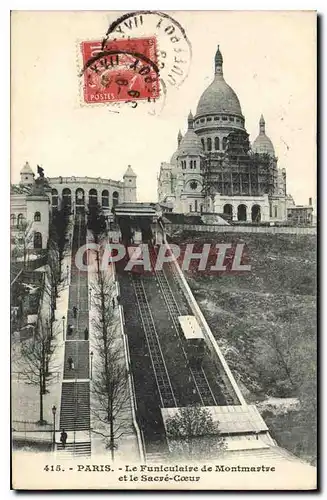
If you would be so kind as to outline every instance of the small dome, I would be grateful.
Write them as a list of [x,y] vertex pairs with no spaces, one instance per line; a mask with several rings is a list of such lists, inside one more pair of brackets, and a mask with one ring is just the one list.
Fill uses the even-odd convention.
[[181,142],[180,147],[178,151],[178,155],[188,155],[186,154],[195,155],[202,155],[203,153],[203,149],[202,144],[199,138],[196,134],[193,129],[187,131],[184,137]]
[[181,141],[177,152],[178,156],[183,155],[203,155],[203,149],[201,141],[194,131],[194,120],[191,111],[188,117],[188,129],[185,135]]
[[28,162],[26,162],[22,169],[21,168],[20,174],[33,174],[34,176],[34,173],[30,166]]
[[261,116],[259,123],[259,134],[253,143],[252,149],[254,153],[263,154],[268,154],[274,158],[275,154],[274,148],[272,142],[265,132],[265,121],[262,115]]
[[242,112],[239,100],[235,92],[225,81],[223,75],[223,59],[220,51],[219,45],[215,57],[215,77],[213,81],[201,96],[197,107],[196,116],[207,114],[213,114],[217,113],[222,114],[233,114],[242,115]]

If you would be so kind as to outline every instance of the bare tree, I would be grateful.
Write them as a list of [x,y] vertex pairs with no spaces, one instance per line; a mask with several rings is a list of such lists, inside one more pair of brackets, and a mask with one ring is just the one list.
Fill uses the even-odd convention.
[[125,362],[122,343],[118,330],[118,321],[114,314],[112,300],[114,289],[114,281],[104,272],[98,272],[97,280],[93,287],[93,305],[95,309],[95,316],[93,322],[96,356],[96,362],[94,367],[93,384],[94,405],[92,409],[96,423],[94,432],[104,437],[106,445],[110,450],[112,460],[114,460],[114,451],[117,446],[117,442],[126,431],[129,419],[128,374]]
[[54,211],[49,231],[49,235],[50,239],[56,243],[58,255],[59,264],[59,275],[61,275],[62,267],[62,262],[67,241],[67,233],[69,225],[69,210],[67,206],[63,206],[61,209]]
[[51,333],[49,323],[39,316],[35,329],[33,338],[22,342],[20,348],[20,362],[21,373],[28,384],[38,387],[39,397],[39,424],[43,425],[47,423],[44,419],[43,408],[43,398],[47,392],[47,387],[54,379],[54,374],[49,372],[50,365],[53,364],[53,357],[55,350],[55,343],[51,337]]
[[[95,204],[89,203],[87,212],[88,216],[87,222],[88,228],[93,234],[94,243],[95,243],[101,246],[107,242],[107,230],[105,218],[102,208],[99,204]],[[103,250],[100,252],[96,252],[97,265],[97,269],[98,275],[100,272],[100,261]]]
[[202,456],[207,458],[214,457],[214,452],[225,450],[225,443],[224,439],[220,434],[218,422],[213,422],[210,412],[205,408],[197,406],[180,408],[176,414],[166,420],[166,430],[172,452],[190,459]]
[[58,246],[55,240],[49,240],[48,251],[47,270],[46,268],[47,281],[51,290],[46,290],[49,292],[52,315],[51,313],[51,319],[54,319],[54,312],[56,309],[56,300],[58,296],[58,288],[61,281],[60,264],[60,260]]

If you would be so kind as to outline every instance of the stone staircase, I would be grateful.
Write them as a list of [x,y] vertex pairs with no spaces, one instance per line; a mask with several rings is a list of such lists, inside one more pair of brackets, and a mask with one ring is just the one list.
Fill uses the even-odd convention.
[[91,457],[91,441],[86,441],[88,442],[84,442],[66,443],[65,449],[60,442],[57,446],[56,455],[57,460],[67,459],[71,459],[75,457]]
[[151,463],[163,463],[167,462],[171,459],[169,455],[169,451],[167,443],[165,439],[157,439],[146,443],[146,463],[150,464]]
[[71,431],[87,430],[90,429],[90,388],[88,380],[87,382],[63,382],[62,387],[61,404],[60,425],[60,429],[65,429],[66,432]]
[[[64,379],[89,379],[89,341],[84,341],[66,341],[65,346],[65,354],[64,375]],[[73,360],[74,364],[74,370],[69,370],[68,361],[67,361],[70,356]]]

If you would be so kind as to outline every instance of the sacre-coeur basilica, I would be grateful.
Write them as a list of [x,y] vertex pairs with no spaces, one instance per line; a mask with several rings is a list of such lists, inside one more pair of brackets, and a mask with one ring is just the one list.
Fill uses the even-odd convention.
[[[213,81],[203,93],[198,102],[195,115],[190,112],[187,121],[187,129],[184,137],[179,130],[177,138],[177,148],[169,162],[161,163],[158,181],[158,201],[165,204],[175,212],[184,213],[213,213],[222,214],[231,221],[257,223],[270,221],[283,222],[292,219],[295,206],[292,196],[287,193],[286,184],[286,169],[279,166],[277,156],[272,142],[266,132],[266,125],[264,117],[260,116],[258,136],[250,145],[240,102],[235,92],[225,81],[223,70],[223,57],[218,45],[214,61],[215,71]],[[309,206],[301,206],[301,212],[313,211],[309,201]]]

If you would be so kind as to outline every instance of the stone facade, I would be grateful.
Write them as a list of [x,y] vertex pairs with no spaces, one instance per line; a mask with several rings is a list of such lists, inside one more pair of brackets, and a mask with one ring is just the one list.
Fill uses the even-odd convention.
[[69,206],[73,214],[79,211],[85,211],[90,202],[98,203],[106,215],[111,214],[112,208],[120,202],[136,202],[137,198],[136,192],[137,188],[136,182],[137,176],[129,166],[123,177],[123,181],[89,177],[55,177],[42,180],[42,190],[40,186],[40,178],[35,180],[35,174],[27,162],[20,172],[21,178],[19,185],[11,185],[11,221],[12,243],[15,244],[20,239],[25,238],[29,249],[46,249],[49,235],[49,227],[52,211],[62,208],[65,204]]

